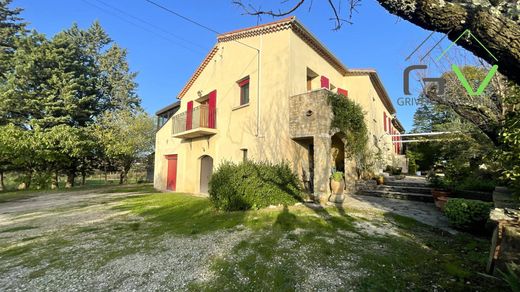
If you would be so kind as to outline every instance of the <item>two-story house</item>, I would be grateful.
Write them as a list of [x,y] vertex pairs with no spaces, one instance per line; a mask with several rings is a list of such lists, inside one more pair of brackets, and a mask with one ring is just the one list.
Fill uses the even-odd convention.
[[375,70],[369,69],[349,69],[344,65],[300,23],[293,16],[285,19],[266,24],[222,34],[217,37],[217,42],[178,95],[180,109],[157,131],[154,186],[158,189],[195,193],[207,193],[209,178],[220,162],[227,160],[238,162],[246,159],[277,162],[288,161],[310,192],[320,194],[329,192],[329,178],[332,168],[345,170],[349,181],[356,179],[350,162],[335,161],[330,157],[333,150],[348,147],[337,133],[330,131],[331,110],[327,103],[327,95],[331,90],[359,103],[366,112],[366,122],[369,129],[371,147],[380,148],[388,162],[402,150],[394,135],[404,131],[395,117],[396,111]]

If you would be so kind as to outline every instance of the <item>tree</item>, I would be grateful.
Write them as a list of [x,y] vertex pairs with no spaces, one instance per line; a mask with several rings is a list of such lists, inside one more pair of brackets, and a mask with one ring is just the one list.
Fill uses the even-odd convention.
[[22,10],[20,8],[10,9],[9,6],[13,0],[0,0],[0,81],[4,78],[5,73],[10,69],[9,60],[16,48],[15,41],[18,36],[24,32],[25,24],[20,21],[22,20],[19,16]]
[[[378,0],[379,4],[391,13],[425,29],[447,34],[448,39],[455,41],[464,31],[469,30],[481,43],[471,38],[463,38],[459,40],[458,44],[491,64],[498,64],[500,72],[516,83],[520,85],[520,18],[518,14],[518,3],[514,1],[488,0],[479,1],[469,0]],[[341,0],[336,4],[330,0],[326,0],[331,9],[332,19],[335,23],[335,29],[340,29],[343,23],[351,23],[352,15],[361,0]],[[247,14],[259,16],[263,15],[280,16],[288,15],[302,6],[306,0],[298,0],[286,8],[287,1],[282,1],[279,5],[285,7],[280,9],[256,9],[251,3],[245,4],[240,0],[236,0],[232,2],[243,8]],[[485,48],[491,51],[498,60],[498,62],[487,52]],[[344,7],[348,7],[346,14],[341,11],[342,2]],[[311,6],[313,1],[309,1]]]
[[433,132],[434,128],[434,125],[442,124],[448,121],[458,118],[457,114],[447,106],[437,103],[433,103],[429,100],[425,94],[420,94],[417,99],[417,103],[418,107],[415,112],[413,118],[413,127],[411,131],[413,133],[424,133]]
[[35,171],[39,169],[41,165],[45,164],[42,158],[41,151],[40,142],[37,136],[34,132],[24,130],[12,124],[5,126],[0,126],[0,170],[1,178],[3,178],[4,171],[13,170],[20,171],[24,173],[22,181],[27,189],[30,185],[32,176]]
[[[434,85],[425,89],[425,93],[430,100],[449,107],[461,117],[477,126],[497,147],[501,142],[499,138],[500,131],[505,121],[505,116],[509,109],[504,106],[503,100],[509,93],[507,87],[502,91],[502,81],[491,82],[482,94],[474,96],[469,95],[453,71],[449,71],[442,74],[442,78],[446,81],[446,87],[444,95],[438,95]],[[485,78],[487,71],[483,68],[471,66],[463,66],[461,71],[470,84],[474,89]],[[494,79],[502,79],[499,75]]]
[[107,112],[99,121],[96,125],[94,132],[98,140],[102,146],[107,159],[111,161],[118,168],[120,175],[120,185],[126,180],[128,172],[132,166],[138,159],[145,158],[153,151],[155,132],[154,122],[152,118],[142,111],[135,113],[128,110],[120,110],[122,111]]
[[57,186],[57,172],[67,173],[67,187],[73,187],[77,173],[82,174],[83,182],[86,175],[97,163],[96,155],[101,152],[91,133],[92,126],[101,118],[104,113],[121,110],[136,111],[140,110],[140,100],[135,92],[137,85],[135,81],[136,73],[130,72],[126,57],[126,51],[113,43],[97,22],[86,30],[81,30],[75,24],[71,28],[57,34],[51,39],[35,32],[18,37],[15,41],[16,50],[12,54],[9,64],[12,68],[5,73],[5,81],[0,83],[0,125],[10,125],[25,133],[22,137],[39,137],[30,141],[32,146],[41,150],[41,157],[47,162],[38,165],[18,164],[27,174],[37,171],[53,175],[52,186]]
[[520,88],[517,86],[511,86],[511,94],[504,102],[513,109],[506,115],[506,121],[500,135],[503,142],[500,148],[497,150],[496,157],[502,166],[502,173],[505,180],[510,182],[518,194],[520,194],[520,110],[519,112],[520,104]]

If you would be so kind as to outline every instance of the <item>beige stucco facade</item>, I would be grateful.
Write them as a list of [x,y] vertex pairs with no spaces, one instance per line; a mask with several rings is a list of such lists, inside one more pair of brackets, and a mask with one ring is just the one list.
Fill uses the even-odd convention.
[[[384,116],[392,117],[395,111],[375,72],[371,70],[352,70],[345,67],[299,23],[292,17],[274,23],[220,35],[217,43],[179,95],[181,102],[179,111],[157,132],[154,187],[165,190],[168,185],[169,163],[167,158],[176,155],[176,174],[175,191],[203,194],[207,189],[208,166],[216,169],[221,162],[227,160],[238,162],[243,160],[246,151],[248,160],[288,161],[304,182],[313,186],[315,193],[328,193],[328,177],[333,166],[330,157],[332,132],[330,130],[331,112],[326,102],[327,90],[335,92],[340,88],[348,91],[348,98],[358,102],[366,112],[366,122],[369,128],[371,145],[382,149],[385,161],[391,161],[396,154],[389,135],[385,135]],[[207,115],[207,97],[214,93],[215,120],[213,124],[201,121],[201,127],[194,125],[192,129],[183,129],[191,102],[195,110],[188,119],[200,121],[199,115]],[[239,81],[249,77],[249,103],[241,106]],[[322,88],[322,75],[329,79],[329,88]],[[346,169],[348,180],[353,181],[355,177],[350,169]]]

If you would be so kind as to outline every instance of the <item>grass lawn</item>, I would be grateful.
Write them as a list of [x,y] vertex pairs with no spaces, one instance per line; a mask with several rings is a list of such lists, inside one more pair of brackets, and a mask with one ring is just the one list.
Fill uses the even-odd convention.
[[170,193],[144,194],[109,202],[109,210],[119,215],[106,220],[65,228],[55,232],[36,234],[38,222],[26,221],[21,226],[0,226],[0,276],[0,285],[18,285],[3,277],[12,275],[30,288],[42,287],[59,290],[75,288],[90,290],[130,289],[147,290],[161,289],[184,290],[232,290],[236,291],[323,290],[397,291],[408,290],[455,290],[504,291],[504,284],[496,279],[483,275],[490,245],[489,241],[462,234],[454,236],[429,227],[409,218],[387,213],[380,213],[331,207],[327,208],[310,208],[304,205],[264,209],[256,211],[226,213],[215,211],[206,198]]

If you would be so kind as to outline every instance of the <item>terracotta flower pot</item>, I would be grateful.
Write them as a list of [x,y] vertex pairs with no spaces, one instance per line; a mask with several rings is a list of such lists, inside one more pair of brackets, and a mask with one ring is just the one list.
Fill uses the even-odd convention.
[[331,188],[332,194],[338,195],[342,195],[345,187],[344,182],[343,180],[339,181],[331,180],[330,184]]
[[452,193],[450,191],[437,189],[433,189],[432,188],[431,193],[434,198],[435,199],[441,197],[450,197],[448,196]]
[[332,179],[331,180],[330,184],[331,188],[331,194],[328,199],[328,201],[336,203],[343,203],[345,197],[344,196],[344,192],[345,184],[343,180],[339,181],[336,181]]
[[436,207],[440,209],[442,211],[444,211],[444,207],[449,198],[446,196],[442,196],[435,198],[435,203]]

